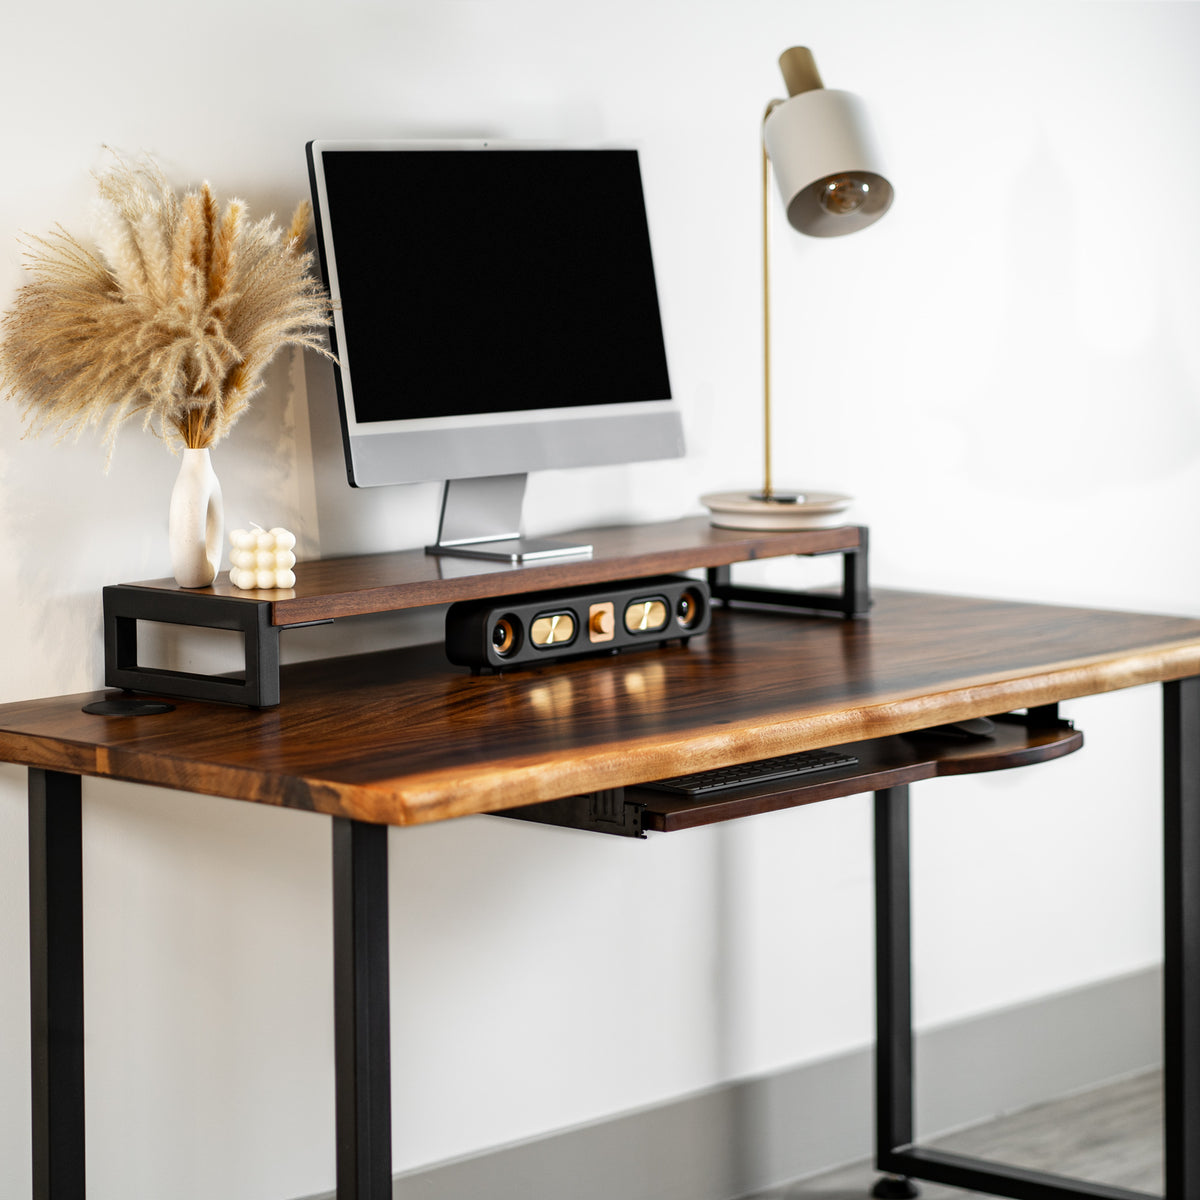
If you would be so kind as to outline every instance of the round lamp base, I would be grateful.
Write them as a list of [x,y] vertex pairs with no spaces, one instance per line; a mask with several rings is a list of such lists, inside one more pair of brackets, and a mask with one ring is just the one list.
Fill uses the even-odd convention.
[[784,531],[835,527],[846,523],[843,514],[852,502],[852,497],[835,493],[809,491],[801,493],[778,492],[766,499],[760,494],[741,492],[712,493],[702,496],[701,501],[710,511],[712,524],[717,527],[758,531]]

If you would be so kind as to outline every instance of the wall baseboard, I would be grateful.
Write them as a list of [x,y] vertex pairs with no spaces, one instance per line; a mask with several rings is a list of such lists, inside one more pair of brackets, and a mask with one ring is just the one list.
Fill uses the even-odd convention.
[[[772,1075],[734,1083],[658,1106],[396,1176],[394,1200],[522,1200],[565,1196],[581,1200],[730,1200],[872,1156],[872,1050],[862,1049]],[[1161,1063],[1161,971],[1152,968],[918,1034],[917,1134],[924,1139]]]

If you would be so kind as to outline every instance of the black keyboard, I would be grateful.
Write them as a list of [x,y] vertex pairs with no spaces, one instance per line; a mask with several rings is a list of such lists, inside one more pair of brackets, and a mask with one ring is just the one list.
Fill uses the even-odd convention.
[[639,787],[695,797],[760,783],[784,780],[857,764],[859,759],[836,749],[818,749],[780,756],[773,758],[688,774],[638,785]]

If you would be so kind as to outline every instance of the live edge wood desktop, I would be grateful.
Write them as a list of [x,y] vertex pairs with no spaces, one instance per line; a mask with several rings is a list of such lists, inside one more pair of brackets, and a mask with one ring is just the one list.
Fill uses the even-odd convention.
[[[84,1196],[83,1011],[80,776],[97,776],[310,811],[332,817],[338,1200],[391,1200],[390,1044],[388,1027],[387,828],[490,812],[638,837],[866,791],[875,791],[877,879],[877,1162],[889,1176],[927,1179],[1018,1198],[1131,1200],[1132,1192],[946,1155],[913,1146],[908,785],[931,776],[1037,763],[1078,749],[1082,735],[1057,716],[1059,701],[1152,682],[1164,684],[1166,1196],[1171,1200],[1200,1198],[1200,620],[931,595],[879,592],[866,620],[737,605],[715,612],[709,633],[682,645],[480,677],[448,664],[439,644],[283,667],[278,706],[247,708],[173,696],[174,710],[151,716],[94,716],[80,711],[104,692],[0,705],[0,759],[29,766],[35,1199],[62,1200]],[[700,803],[663,799],[637,785],[669,775],[830,745],[851,745],[861,762],[803,784],[765,785]],[[761,554],[799,552],[785,537],[730,535],[673,522],[669,536],[691,527],[689,551],[669,564],[663,529],[623,534],[627,554],[601,548],[589,582],[700,566],[715,569]],[[851,560],[866,538],[852,530],[823,531],[806,543],[809,553],[848,553],[839,614],[862,608],[864,580]],[[449,583],[483,596],[567,585],[557,574],[475,572]],[[333,605],[340,617],[357,603],[397,607],[390,555],[356,569],[375,579],[356,602],[343,573]],[[1007,713],[990,741],[963,745],[912,735],[947,721]],[[322,618],[319,593],[282,601],[248,598],[284,610],[280,625]],[[903,1178],[888,1178],[877,1195],[911,1195]],[[418,581],[444,601],[447,580]]]

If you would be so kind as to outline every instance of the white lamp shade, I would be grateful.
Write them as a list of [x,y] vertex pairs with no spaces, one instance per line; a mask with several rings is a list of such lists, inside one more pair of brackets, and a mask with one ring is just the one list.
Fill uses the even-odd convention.
[[[829,237],[854,232],[875,222],[886,212],[893,199],[893,188],[882,173],[861,100],[852,93],[818,87],[795,95],[778,105],[768,114],[763,127],[763,137],[790,224],[799,231],[812,236]],[[847,175],[868,185],[868,193],[859,208],[842,214],[827,211],[820,201],[825,181]]]

